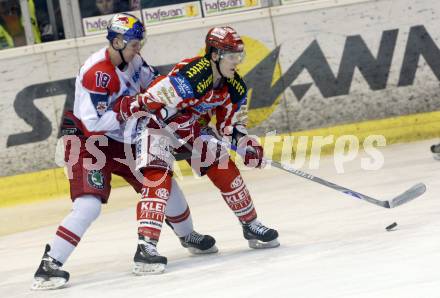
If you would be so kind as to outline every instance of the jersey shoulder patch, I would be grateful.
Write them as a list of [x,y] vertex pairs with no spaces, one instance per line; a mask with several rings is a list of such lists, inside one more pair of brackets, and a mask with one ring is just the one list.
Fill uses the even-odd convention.
[[177,75],[173,75],[169,76],[169,79],[174,88],[179,96],[183,99],[194,98],[195,96],[193,89],[193,87],[186,77],[182,75],[179,73],[175,74]]
[[247,87],[245,83],[241,77],[238,73],[235,73],[234,78],[230,79],[229,78],[226,80],[229,94],[230,94],[232,103],[241,105],[246,99],[247,93]]
[[82,83],[85,88],[90,92],[105,94],[111,95],[111,94],[119,92],[120,82],[117,74],[113,65],[109,61],[105,60],[99,62],[94,65],[84,73]]
[[193,94],[195,98],[201,98],[213,89],[213,75],[210,61],[205,57],[196,57],[198,58],[188,60],[188,63],[179,67],[178,75],[186,80],[186,81],[191,87]]

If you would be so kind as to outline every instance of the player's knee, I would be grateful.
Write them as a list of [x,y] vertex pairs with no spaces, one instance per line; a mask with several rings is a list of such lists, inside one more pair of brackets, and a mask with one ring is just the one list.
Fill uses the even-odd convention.
[[[143,175],[144,176],[143,183],[143,187],[146,188],[166,188],[169,192],[170,190],[171,188],[172,172],[163,169],[151,168],[153,169],[148,169],[144,170]],[[169,193],[168,194],[167,196],[169,196]]]
[[212,167],[208,170],[207,174],[210,179],[219,189],[223,189],[228,188],[229,185],[238,177],[240,177],[240,173],[235,165],[232,161],[230,161],[227,168],[225,169],[220,169],[217,165],[216,167]]
[[101,200],[99,197],[91,195],[82,195],[76,199],[73,205],[73,213],[78,217],[90,223],[94,221],[99,215],[101,211],[101,204],[102,206]]

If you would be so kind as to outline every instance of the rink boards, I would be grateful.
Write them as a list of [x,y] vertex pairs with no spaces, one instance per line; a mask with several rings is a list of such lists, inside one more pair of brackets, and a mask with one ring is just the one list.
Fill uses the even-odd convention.
[[[210,26],[230,24],[243,36],[246,47],[246,60],[239,70],[249,85],[249,118],[252,133],[262,136],[268,131],[275,131],[277,135],[327,135],[354,134],[362,138],[369,134],[383,134],[390,143],[435,137],[440,135],[439,120],[440,101],[437,97],[439,92],[440,60],[438,21],[440,17],[440,3],[425,0],[351,1],[323,1],[294,5],[287,5],[216,17],[149,27],[147,44],[141,51],[148,62],[165,72],[180,59],[202,53],[204,36]],[[0,201],[43,198],[65,194],[69,189],[61,169],[55,167],[54,157],[62,112],[72,106],[74,91],[74,78],[82,62],[93,52],[105,45],[105,38],[101,35],[8,50],[0,52],[2,92],[0,107],[2,111],[0,139],[1,163],[0,176],[13,176],[0,178]]]

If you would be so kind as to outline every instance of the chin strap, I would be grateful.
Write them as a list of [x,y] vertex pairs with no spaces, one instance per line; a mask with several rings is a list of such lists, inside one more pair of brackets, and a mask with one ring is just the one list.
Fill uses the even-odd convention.
[[112,43],[112,48],[117,51],[118,51],[122,61],[117,67],[121,70],[125,69],[125,68],[127,65],[128,64],[125,59],[122,52],[125,48],[126,47],[126,43],[124,40],[124,47],[121,49],[116,49],[113,45]]
[[221,76],[223,79],[224,77],[224,76],[220,69],[220,64],[219,66],[221,58],[219,58],[218,61],[214,61],[216,66],[217,70]]
[[220,50],[218,50],[219,59],[216,61],[214,61],[214,62],[216,66],[217,70],[221,76],[223,79],[224,77],[224,76],[220,69],[220,62],[222,58],[221,57],[222,55]]
[[128,64],[124,58],[123,53],[122,54],[123,49],[117,51],[119,52],[122,62],[118,65],[118,67],[120,70],[124,70]]

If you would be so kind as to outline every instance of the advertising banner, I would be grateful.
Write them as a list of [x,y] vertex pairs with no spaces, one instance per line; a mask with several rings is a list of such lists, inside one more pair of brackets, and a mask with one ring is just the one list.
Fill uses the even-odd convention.
[[184,20],[196,19],[202,17],[201,9],[199,1],[193,1],[174,5],[170,5],[151,8],[145,9],[142,10],[143,20],[146,25],[152,25]]
[[261,8],[261,0],[203,0],[202,3],[203,12],[205,17],[216,15],[224,14],[233,12],[237,12],[252,9]]
[[[84,34],[87,36],[92,35],[101,34],[106,32],[107,25],[110,20],[115,14],[107,14],[109,15],[105,15],[85,18],[82,19],[83,25]],[[126,13],[129,13],[141,19],[141,15],[140,11],[130,11]]]
[[308,3],[314,1],[319,1],[317,0],[281,0],[281,4],[283,5],[290,4],[305,3]]

